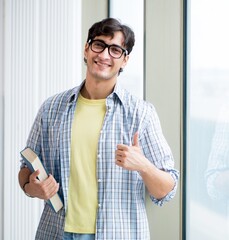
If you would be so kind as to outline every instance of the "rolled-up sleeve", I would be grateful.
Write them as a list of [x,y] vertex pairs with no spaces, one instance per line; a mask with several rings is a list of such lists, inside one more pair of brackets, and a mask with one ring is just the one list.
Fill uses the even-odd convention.
[[163,134],[158,116],[153,106],[152,106],[148,112],[144,122],[145,126],[143,124],[143,131],[140,137],[140,141],[143,152],[146,158],[150,161],[159,169],[169,173],[172,177],[174,181],[174,187],[165,197],[161,199],[157,199],[151,195],[150,197],[153,202],[161,207],[165,201],[166,202],[170,200],[175,196],[177,188],[179,176],[179,172],[174,167],[174,159],[170,148]]

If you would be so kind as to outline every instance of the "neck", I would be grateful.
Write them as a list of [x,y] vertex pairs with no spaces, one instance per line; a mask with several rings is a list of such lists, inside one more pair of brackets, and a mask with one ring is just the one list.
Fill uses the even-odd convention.
[[108,85],[108,81],[104,82],[105,81],[96,82],[94,81],[90,82],[86,79],[85,83],[81,90],[81,94],[84,98],[91,99],[105,99],[108,95],[112,93],[113,89],[114,89],[115,83],[109,84]]

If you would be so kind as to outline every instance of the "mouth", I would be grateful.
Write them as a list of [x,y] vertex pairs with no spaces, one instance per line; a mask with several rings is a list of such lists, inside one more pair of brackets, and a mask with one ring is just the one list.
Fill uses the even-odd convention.
[[94,63],[95,61],[95,64],[101,67],[111,67],[111,64],[110,64],[106,62],[96,61],[95,59]]

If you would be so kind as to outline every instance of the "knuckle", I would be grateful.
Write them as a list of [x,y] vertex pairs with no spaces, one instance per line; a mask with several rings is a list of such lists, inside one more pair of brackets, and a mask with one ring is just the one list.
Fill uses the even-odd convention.
[[44,191],[43,195],[46,200],[49,199],[49,193],[46,191]]
[[123,157],[127,157],[127,152],[125,150],[122,155]]

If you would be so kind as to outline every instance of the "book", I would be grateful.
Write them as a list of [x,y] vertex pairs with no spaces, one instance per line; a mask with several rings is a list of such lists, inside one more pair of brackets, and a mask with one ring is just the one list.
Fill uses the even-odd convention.
[[[39,169],[40,173],[39,172],[38,179],[41,181],[43,181],[48,178],[48,174],[45,168],[37,154],[30,148],[28,147],[23,150],[20,153],[30,171],[33,172]],[[55,195],[48,200],[48,202],[54,210],[56,212],[57,212],[63,207],[63,203],[58,193],[55,194]]]

